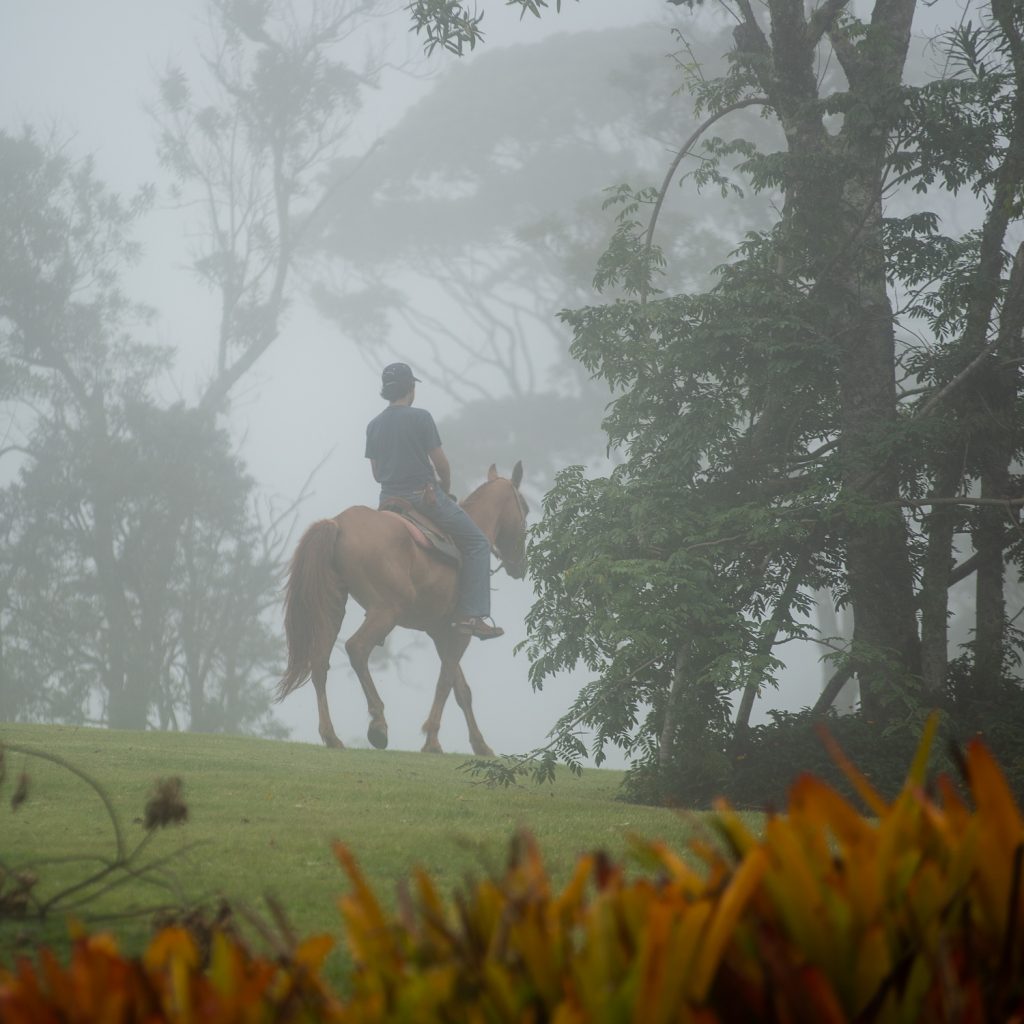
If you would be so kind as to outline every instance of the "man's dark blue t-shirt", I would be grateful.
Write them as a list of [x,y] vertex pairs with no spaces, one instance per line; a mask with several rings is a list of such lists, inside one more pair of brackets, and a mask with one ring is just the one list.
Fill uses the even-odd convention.
[[365,457],[375,461],[381,485],[394,490],[418,490],[435,481],[435,474],[427,453],[442,445],[434,419],[428,411],[403,405],[389,406],[368,424]]

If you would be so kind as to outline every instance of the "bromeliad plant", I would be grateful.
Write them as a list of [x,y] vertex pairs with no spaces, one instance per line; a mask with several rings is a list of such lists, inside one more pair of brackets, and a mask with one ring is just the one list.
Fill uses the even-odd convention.
[[102,1022],[109,1024],[133,1022],[252,1022],[319,1022],[339,1020],[340,1004],[319,979],[319,967],[331,944],[329,940],[311,939],[297,947],[285,965],[250,954],[242,944],[225,932],[214,937],[205,963],[195,938],[178,925],[161,930],[140,959],[124,958],[110,935],[82,936],[76,943],[68,966],[64,968],[48,950],[41,951],[37,968],[24,961],[9,975],[0,968],[0,1019],[6,1024],[36,1024],[41,1021]]
[[[636,841],[636,852],[646,872],[631,874],[599,853],[582,856],[569,883],[559,891],[552,886],[534,840],[518,835],[504,876],[478,881],[447,901],[427,874],[419,871],[400,893],[396,912],[386,910],[366,882],[347,846],[335,848],[352,886],[340,904],[354,968],[346,997],[336,1000],[316,978],[329,940],[311,940],[269,966],[223,935],[205,967],[187,937],[162,934],[133,970],[143,979],[124,991],[125,1007],[142,992],[165,993],[156,1019],[225,1021],[247,1019],[328,1019],[346,1022],[557,1022],[563,1024],[694,1022],[980,1022],[1014,1020],[1024,1013],[1024,895],[1021,880],[1024,823],[998,768],[980,741],[968,745],[962,763],[972,807],[950,781],[940,779],[934,793],[926,791],[926,767],[935,721],[931,721],[899,798],[887,804],[838,750],[837,756],[867,809],[866,816],[813,776],[794,785],[787,814],[770,816],[759,836],[724,804],[709,818],[720,841],[694,841],[689,860],[659,842]],[[23,963],[15,974],[0,974],[0,1020],[31,1020],[24,1008],[61,995],[73,973],[46,957],[38,970]],[[88,941],[77,948],[79,977]],[[138,1019],[125,1012],[109,1020]]]
[[975,807],[971,810],[948,780],[941,780],[934,799],[924,789],[932,720],[899,798],[887,805],[857,770],[836,753],[870,813],[865,817],[833,790],[809,776],[794,786],[787,814],[769,817],[759,837],[723,804],[711,820],[723,843],[696,842],[692,850],[705,864],[700,871],[662,843],[637,842],[637,852],[651,876],[632,879],[600,855],[584,856],[564,891],[553,893],[534,842],[520,837],[504,880],[481,882],[448,908],[425,873],[414,879],[416,898],[404,898],[397,919],[386,916],[343,846],[338,852],[355,888],[341,904],[357,965],[349,1010],[357,1020],[406,1020],[425,1010],[424,1020],[612,1022],[812,1021],[819,1024],[860,1021],[1003,1021],[1024,1010],[1024,901],[1020,887],[1024,824],[997,766],[979,741],[968,746],[963,764]]

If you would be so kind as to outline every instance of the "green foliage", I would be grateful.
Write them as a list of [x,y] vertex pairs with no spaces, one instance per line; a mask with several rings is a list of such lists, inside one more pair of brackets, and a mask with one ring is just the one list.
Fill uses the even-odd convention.
[[658,247],[647,245],[644,236],[646,223],[637,217],[645,207],[649,209],[657,201],[657,191],[652,188],[635,191],[626,184],[608,190],[610,194],[603,204],[604,208],[621,206],[615,218],[616,227],[607,248],[598,261],[593,284],[599,292],[618,286],[626,296],[645,295],[652,291],[651,283],[654,276],[664,268],[666,259]]
[[[868,720],[844,725],[889,782],[901,745],[882,753],[881,731],[920,723],[921,660],[915,612],[930,594],[914,592],[913,577],[944,593],[949,581],[933,582],[932,520],[894,511],[905,503],[954,500],[974,487],[1009,498],[1020,486],[1009,465],[1024,452],[1009,332],[1003,368],[975,372],[985,340],[1020,317],[1007,280],[1012,261],[1002,250],[1007,223],[1020,212],[1020,82],[1012,26],[1004,19],[962,26],[945,37],[951,75],[918,88],[898,86],[903,58],[864,21],[821,22],[840,55],[848,81],[809,74],[811,52],[791,25],[774,25],[769,37],[742,15],[726,74],[707,79],[692,54],[679,59],[686,92],[707,126],[740,103],[760,104],[786,128],[787,150],[766,153],[746,140],[707,139],[689,176],[699,188],[760,192],[782,190],[786,203],[775,227],[738,241],[711,290],[676,294],[662,285],[673,261],[652,240],[664,193],[621,185],[608,201],[621,209],[609,247],[597,265],[596,286],[621,290],[610,302],[562,312],[573,333],[572,353],[614,396],[603,425],[618,465],[605,479],[589,479],[580,466],[560,472],[531,538],[530,559],[539,597],[528,619],[532,683],[539,687],[559,672],[582,665],[594,676],[556,729],[573,760],[571,738],[582,724],[594,730],[596,757],[612,742],[633,757],[632,792],[684,804],[705,803],[717,792],[762,792],[751,801],[778,800],[785,769],[771,770],[776,736],[799,732],[785,715],[764,734],[747,729],[752,704],[779,677],[786,642],[815,638],[810,591],[826,591],[837,606],[850,603],[858,626],[852,647],[832,658],[838,670],[854,663],[870,701]],[[968,187],[991,204],[981,224],[954,238],[934,209],[887,196],[885,214],[872,198],[888,182],[941,203]],[[1007,482],[996,486],[990,473],[992,432],[998,432]],[[938,472],[957,452],[960,476],[951,487]],[[986,521],[982,512],[953,521],[977,532]],[[790,765],[806,763],[809,746],[802,736]],[[927,640],[945,655],[946,637],[932,628]]]
[[[736,806],[770,811],[785,806],[787,794],[800,776],[811,773],[850,798],[856,794],[822,740],[822,730],[845,750],[867,779],[887,799],[892,799],[901,787],[906,763],[916,749],[920,732],[910,723],[889,728],[883,733],[859,715],[840,716],[832,712],[822,717],[813,716],[806,710],[801,713],[771,711],[769,723],[752,727],[744,743],[743,752],[733,759],[724,748],[711,752],[726,768],[712,787],[694,771],[683,750],[680,761],[658,773],[649,766],[639,765],[627,775],[625,787],[630,799],[656,803],[692,801],[697,806],[707,805],[717,793],[725,796]],[[942,761],[940,766],[949,771],[949,761]]]
[[980,197],[991,189],[1003,159],[1005,142],[1014,129],[1013,97],[1017,87],[1011,61],[1011,44],[996,22],[988,19],[977,25],[968,20],[942,34],[937,42],[947,59],[946,74],[905,95],[905,116],[891,139],[891,168],[921,194],[938,185],[955,195],[965,189]]
[[466,48],[472,50],[483,37],[480,26],[484,14],[475,10],[471,14],[459,0],[415,0],[407,5],[412,18],[413,31],[425,34],[424,48],[429,55],[439,45],[460,57]]
[[[439,46],[461,57],[466,50],[473,50],[484,38],[481,26],[484,14],[474,5],[471,10],[462,0],[409,0],[406,6],[412,21],[412,30],[425,36],[424,48],[429,55]],[[507,6],[519,6],[523,18],[527,13],[539,18],[543,10],[552,6],[557,13],[561,10],[563,0],[554,0],[553,5],[547,0],[504,0]]]
[[[533,685],[581,662],[599,677],[586,686],[562,726],[575,722],[596,728],[598,756],[609,741],[645,759],[652,756],[673,704],[681,748],[721,747],[730,729],[730,693],[749,680],[755,686],[772,678],[779,664],[763,647],[763,624],[822,523],[820,506],[839,490],[834,467],[814,454],[835,423],[834,369],[816,346],[816,305],[804,288],[772,272],[770,239],[751,236],[742,257],[722,271],[723,284],[712,294],[655,299],[645,304],[625,302],[563,314],[574,330],[573,353],[617,392],[604,423],[610,442],[626,456],[608,479],[588,480],[579,466],[562,471],[545,500],[543,521],[531,532],[530,557],[539,597],[528,618]],[[801,569],[803,579],[831,582],[838,578],[834,552],[820,552]],[[777,625],[786,637],[803,636],[805,629],[789,612]],[[680,651],[686,651],[685,681],[673,686]],[[758,437],[749,424],[760,415],[762,429]],[[775,396],[787,394],[784,409]]]

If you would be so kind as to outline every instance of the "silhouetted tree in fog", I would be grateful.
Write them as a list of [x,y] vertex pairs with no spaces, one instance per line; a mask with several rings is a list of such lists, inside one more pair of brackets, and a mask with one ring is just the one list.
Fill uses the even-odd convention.
[[[254,514],[252,485],[230,448],[228,436],[199,411],[160,407],[153,390],[169,353],[132,340],[131,332],[145,315],[121,291],[121,276],[135,255],[130,232],[148,197],[126,204],[98,183],[89,160],[78,163],[27,135],[0,135],[0,179],[5,199],[0,219],[0,353],[18,385],[6,394],[20,425],[6,457],[21,457],[21,470],[2,495],[4,585],[0,613],[5,683],[1,710],[6,717],[41,717],[143,728],[148,724],[265,729],[269,701],[259,682],[272,671],[269,632],[261,613],[275,589],[279,551]],[[205,675],[196,683],[179,651],[188,644],[205,649]],[[211,579],[202,594],[189,584],[199,569]],[[183,521],[180,537],[164,535],[167,522]],[[238,652],[240,627],[246,654]]]
[[162,408],[155,395],[155,378],[169,366],[170,353],[132,342],[133,319],[141,316],[121,290],[120,273],[135,255],[129,231],[150,195],[126,205],[96,181],[88,161],[78,164],[26,137],[3,138],[0,291],[5,398],[21,400],[22,473],[5,496],[9,580],[0,627],[6,674],[17,676],[18,704],[4,713],[93,719],[130,727],[268,728],[267,699],[260,685],[276,657],[264,613],[272,601],[283,536],[279,515],[256,516],[254,487],[233,451],[222,423],[232,391],[280,335],[301,243],[326,198],[322,179],[373,76],[373,67],[349,67],[337,50],[374,12],[357,0],[312,3],[302,16],[288,4],[211,0],[207,79],[195,91],[186,73],[170,67],[159,84],[159,148],[184,204],[199,211],[195,271],[220,297],[220,321],[211,325],[210,370],[196,404]]

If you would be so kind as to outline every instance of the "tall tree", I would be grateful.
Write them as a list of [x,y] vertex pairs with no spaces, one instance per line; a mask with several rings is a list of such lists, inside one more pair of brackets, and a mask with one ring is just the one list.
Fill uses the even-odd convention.
[[[620,222],[598,280],[632,290],[632,299],[567,312],[577,358],[619,392],[604,426],[624,461],[607,480],[590,480],[578,469],[566,471],[548,496],[532,550],[540,597],[530,619],[534,682],[582,660],[596,675],[560,728],[563,750],[579,752],[571,731],[580,721],[598,728],[598,746],[611,739],[681,777],[720,773],[724,751],[742,752],[753,699],[778,671],[782,643],[809,636],[809,592],[824,587],[854,612],[854,639],[819,704],[825,708],[853,672],[860,678],[863,718],[879,727],[912,720],[945,683],[947,587],[979,571],[974,680],[996,676],[1007,651],[1003,561],[1016,533],[995,519],[1017,507],[1012,466],[1021,449],[1018,419],[1019,282],[1005,251],[1007,225],[1020,215],[1021,10],[995,0],[981,29],[964,25],[949,38],[948,78],[913,90],[903,83],[914,0],[876,0],[867,19],[856,18],[847,0],[826,0],[807,11],[801,0],[769,0],[762,8],[737,0],[727,4],[737,23],[727,76],[691,82],[698,123],[657,195],[623,189]],[[675,169],[702,140],[704,162],[739,155],[738,171],[757,189],[780,189],[784,200],[776,225],[741,241],[710,293],[659,295],[659,213]],[[968,188],[986,203],[978,230],[958,239],[939,235],[937,216],[921,208],[895,215],[895,195]],[[781,127],[785,149],[762,156],[743,139],[705,138],[737,109],[761,107]],[[477,24],[460,22],[444,0],[420,0],[413,8],[431,23],[427,42],[475,45]],[[973,504],[974,555],[951,569],[953,541]],[[837,78],[818,73],[833,54],[843,74]],[[914,332],[914,318],[926,322],[927,337]]]

